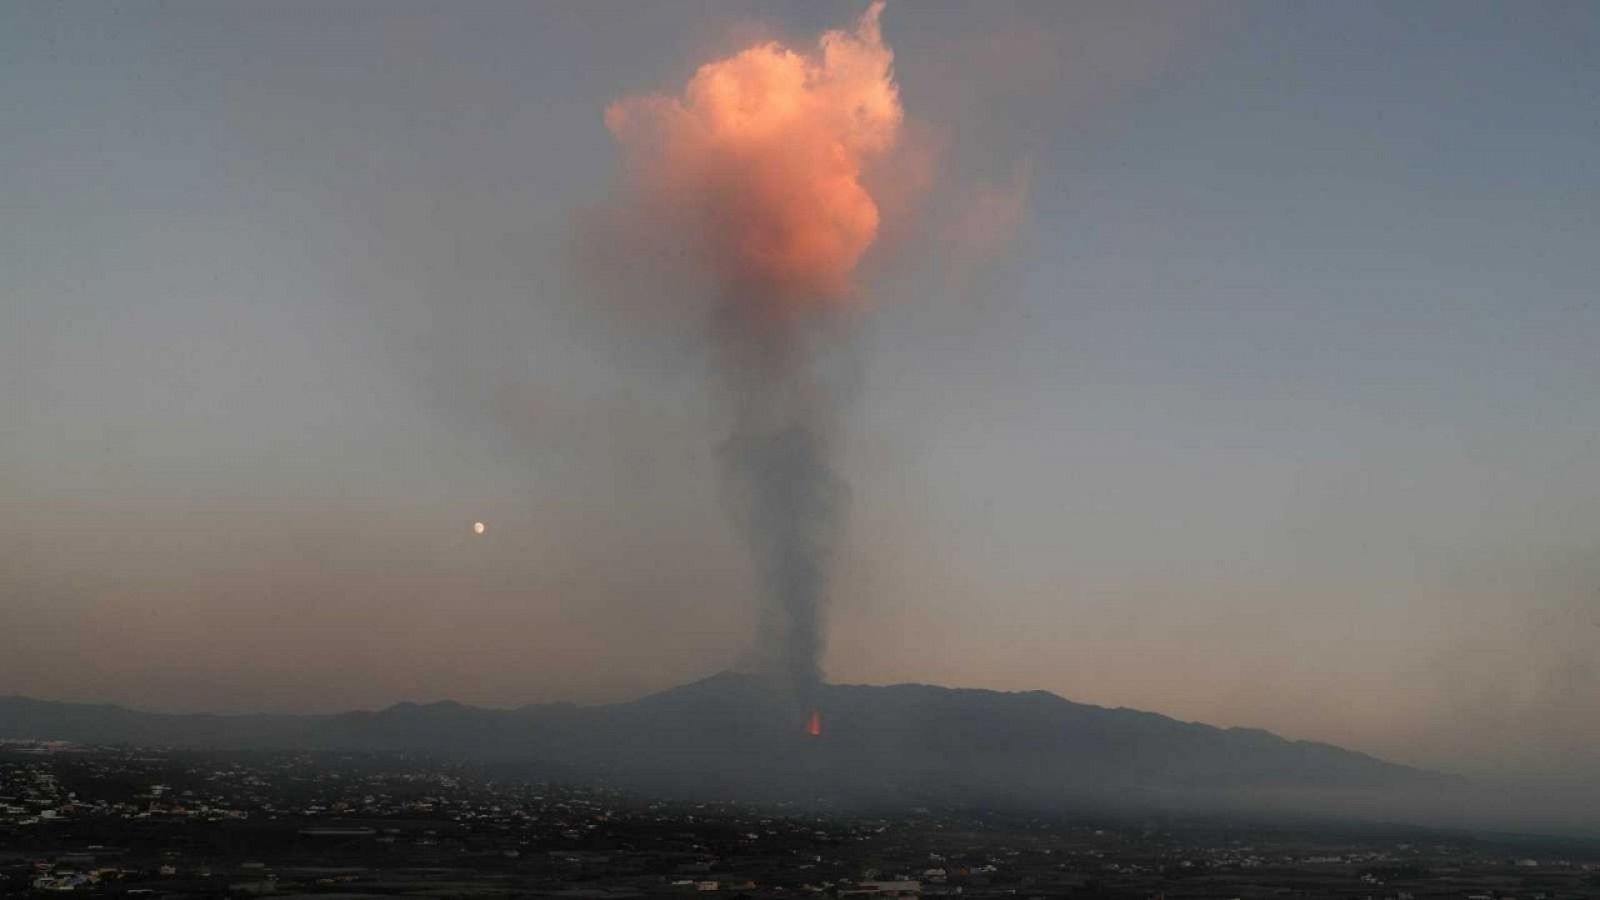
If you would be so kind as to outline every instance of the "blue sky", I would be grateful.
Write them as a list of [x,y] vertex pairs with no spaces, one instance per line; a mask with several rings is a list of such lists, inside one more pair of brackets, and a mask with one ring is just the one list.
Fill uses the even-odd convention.
[[[831,609],[828,669],[834,679],[1049,689],[1073,698],[1341,743],[1412,762],[1482,770],[1593,771],[1600,608],[1600,352],[1594,252],[1600,244],[1600,15],[1592,3],[891,4],[883,22],[930,179],[913,214],[891,222],[861,278],[871,304],[842,339],[835,363],[850,383],[840,464],[853,498]],[[487,704],[632,696],[731,664],[749,637],[751,576],[723,514],[712,451],[720,436],[699,317],[650,299],[649,261],[610,258],[583,236],[616,191],[617,157],[601,113],[618,96],[679,87],[698,64],[761,37],[800,44],[859,15],[857,4],[137,3],[108,6],[22,2],[0,9],[0,489],[0,691],[173,709],[325,709],[447,696]],[[977,209],[998,209],[994,240],[969,247],[959,226]]]

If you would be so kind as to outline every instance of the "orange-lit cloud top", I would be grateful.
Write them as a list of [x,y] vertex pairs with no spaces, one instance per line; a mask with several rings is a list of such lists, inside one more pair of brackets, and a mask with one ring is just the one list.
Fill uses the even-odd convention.
[[843,301],[850,291],[852,271],[878,234],[880,208],[862,182],[863,168],[893,150],[903,117],[892,70],[893,52],[883,44],[879,22],[884,3],[873,2],[852,31],[825,32],[815,52],[803,55],[775,42],[764,43],[700,67],[679,96],[652,95],[619,100],[606,109],[606,125],[622,146],[642,203],[662,204],[672,217],[689,213],[725,291],[738,303],[757,305],[769,312],[827,309]]

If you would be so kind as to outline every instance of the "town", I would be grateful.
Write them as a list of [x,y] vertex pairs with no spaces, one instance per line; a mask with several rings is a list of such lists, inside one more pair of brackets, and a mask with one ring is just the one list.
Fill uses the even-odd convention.
[[877,896],[1200,898],[1291,897],[1498,900],[1600,897],[1600,842],[1388,828],[1205,820],[1138,821],[922,807],[894,810],[833,809],[827,801],[785,805],[643,797],[602,783],[550,784],[479,766],[411,756],[262,751],[226,752],[13,741],[0,744],[0,896],[73,892],[137,896],[542,896],[616,898],[670,894],[710,894],[728,897]]

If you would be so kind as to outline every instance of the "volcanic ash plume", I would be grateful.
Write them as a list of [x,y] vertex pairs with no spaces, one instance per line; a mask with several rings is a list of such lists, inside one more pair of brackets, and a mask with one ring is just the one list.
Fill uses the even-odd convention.
[[639,219],[689,231],[717,286],[719,320],[715,332],[731,401],[734,434],[722,445],[727,474],[765,586],[760,642],[767,663],[788,675],[799,700],[809,706],[821,673],[822,606],[845,488],[827,462],[832,398],[817,370],[822,358],[812,341],[855,294],[851,275],[879,232],[879,205],[861,181],[865,168],[885,158],[895,146],[903,116],[889,50],[881,41],[879,1],[866,11],[853,31],[829,31],[811,53],[799,53],[775,42],[759,44],[699,68],[679,96],[655,95],[620,100],[606,110],[606,124],[623,148]]

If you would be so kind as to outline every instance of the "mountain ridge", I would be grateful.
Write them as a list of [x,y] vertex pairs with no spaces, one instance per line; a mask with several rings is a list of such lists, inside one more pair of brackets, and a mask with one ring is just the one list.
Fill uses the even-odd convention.
[[767,797],[833,795],[873,802],[932,795],[984,802],[1048,805],[1085,800],[1255,795],[1263,791],[1345,793],[1444,787],[1464,781],[1322,742],[1287,739],[1264,729],[1214,726],[1135,709],[1078,703],[1048,691],[1000,691],[909,683],[885,686],[828,684],[818,689],[823,734],[812,738],[802,727],[810,710],[799,710],[782,687],[759,676],[724,671],[632,700],[587,706],[555,702],[508,708],[477,707],[452,700],[396,703],[380,709],[306,715],[272,714],[147,713],[112,704],[80,704],[0,695],[0,738],[56,739],[95,744],[147,744],[208,749],[289,749],[425,753],[548,773],[601,777],[628,786],[674,794]]

